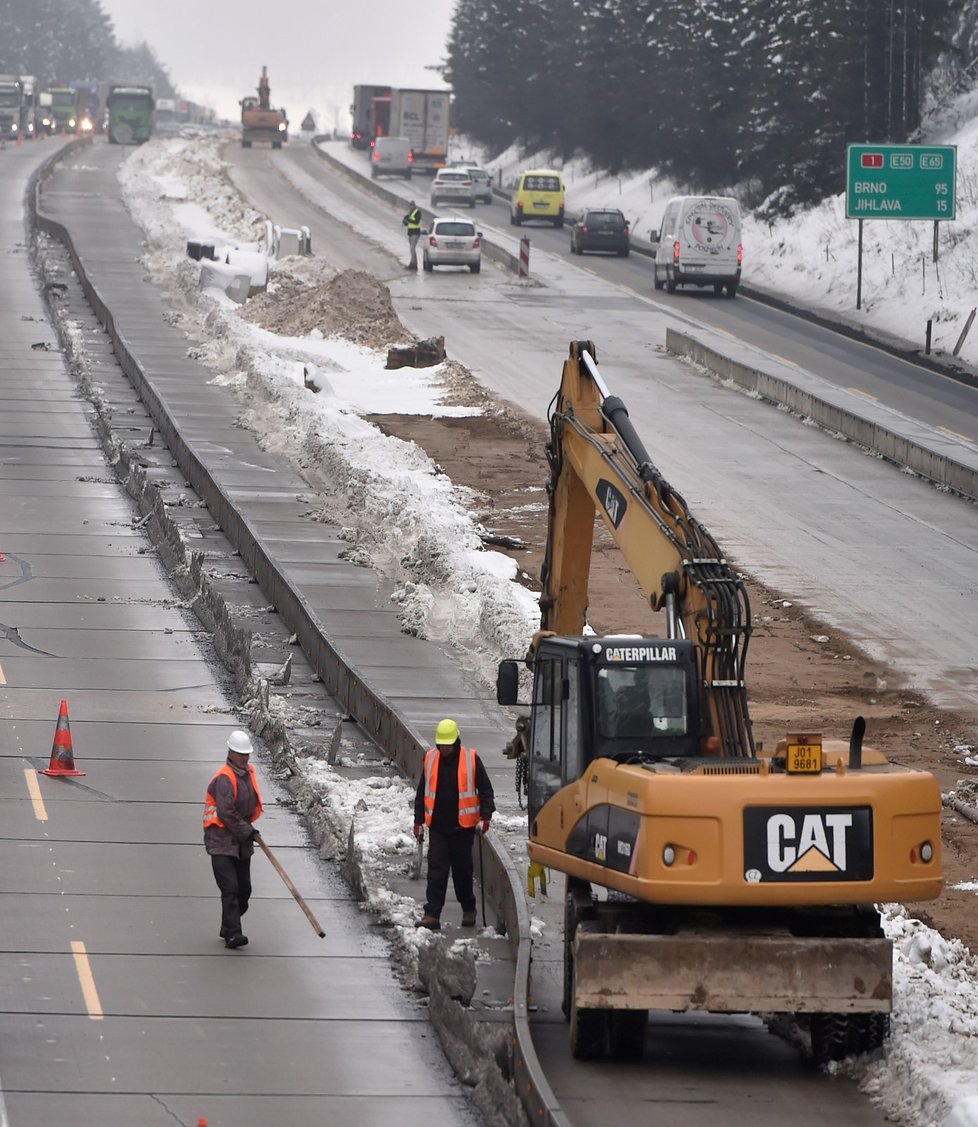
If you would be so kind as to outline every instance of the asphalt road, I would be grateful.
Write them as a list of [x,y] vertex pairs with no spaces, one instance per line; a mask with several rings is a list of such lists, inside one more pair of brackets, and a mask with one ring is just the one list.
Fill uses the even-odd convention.
[[[422,1007],[399,987],[387,949],[336,870],[320,863],[286,793],[261,759],[257,765],[266,803],[262,832],[327,931],[320,940],[264,857],[256,857],[247,949],[227,952],[219,938],[219,898],[200,836],[205,785],[223,760],[227,731],[244,723],[233,708],[234,694],[201,626],[169,579],[93,431],[93,407],[80,393],[43,306],[26,248],[24,198],[28,175],[57,142],[0,153],[0,643],[0,1123],[5,1127],[171,1127],[176,1123],[266,1127],[455,1125],[473,1122],[467,1095],[447,1066]],[[144,450],[146,471],[172,500],[187,490],[140,403],[113,360],[107,337],[85,311],[77,282],[67,270],[63,302],[72,302],[77,334],[119,427]],[[190,505],[184,532],[222,573],[229,600],[285,652],[288,635],[207,511]],[[76,775],[46,777],[61,700],[66,700]],[[139,302],[138,243],[125,251],[116,228],[102,244]],[[74,213],[94,197],[84,171],[69,194]],[[337,706],[313,686],[308,704],[334,716]]]

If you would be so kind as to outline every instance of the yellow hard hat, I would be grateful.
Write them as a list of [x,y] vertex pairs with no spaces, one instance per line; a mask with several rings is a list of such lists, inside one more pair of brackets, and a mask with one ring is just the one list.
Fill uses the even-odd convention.
[[444,746],[453,745],[459,738],[459,729],[457,724],[454,720],[445,718],[439,722],[436,729],[435,744]]

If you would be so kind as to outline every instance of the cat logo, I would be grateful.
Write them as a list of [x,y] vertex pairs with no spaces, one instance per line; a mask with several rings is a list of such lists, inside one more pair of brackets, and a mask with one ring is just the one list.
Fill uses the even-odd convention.
[[746,880],[753,884],[777,881],[847,881],[872,879],[873,870],[872,810],[868,807],[779,809],[754,807],[744,811],[745,844],[744,871]]
[[767,823],[768,867],[776,872],[814,870],[828,871],[833,868],[843,872],[846,868],[846,833],[852,827],[852,814],[804,815],[799,828],[789,814],[781,814],[770,818]]
[[614,484],[603,478],[598,481],[597,494],[608,519],[615,529],[619,527],[625,515],[628,503],[623,493]]

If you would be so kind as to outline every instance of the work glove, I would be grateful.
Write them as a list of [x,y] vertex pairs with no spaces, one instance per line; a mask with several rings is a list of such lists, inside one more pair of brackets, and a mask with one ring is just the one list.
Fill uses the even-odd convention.
[[488,834],[490,827],[490,818],[486,818],[481,821],[481,830],[483,834]]
[[415,823],[413,829],[413,834],[416,839],[421,840],[423,836],[423,825],[419,823]]
[[250,836],[248,840],[256,844],[260,839],[260,833],[258,829],[252,826]]

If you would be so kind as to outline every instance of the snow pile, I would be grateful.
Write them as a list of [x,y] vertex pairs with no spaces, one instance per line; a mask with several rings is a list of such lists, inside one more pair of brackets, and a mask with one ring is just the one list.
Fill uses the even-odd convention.
[[843,1062],[838,1069],[857,1077],[861,1088],[896,1121],[917,1124],[939,1124],[951,1109],[978,1092],[978,1011],[975,985],[978,980],[978,960],[957,940],[949,941],[910,916],[901,905],[886,905],[884,931],[894,944],[894,1008],[891,1018],[891,1036],[878,1058]]
[[[470,514],[476,500],[470,491],[455,486],[417,445],[385,435],[360,416],[403,413],[463,417],[482,411],[481,398],[466,372],[449,360],[432,368],[386,370],[386,348],[410,339],[394,313],[387,288],[358,270],[337,274],[316,260],[298,259],[276,264],[267,293],[243,308],[196,288],[196,264],[183,254],[186,238],[214,239],[217,248],[259,234],[265,222],[231,191],[218,152],[225,138],[212,136],[188,142],[185,138],[157,139],[125,162],[120,175],[126,205],[145,229],[150,242],[146,262],[154,275],[183,294],[182,325],[199,340],[190,353],[217,373],[216,378],[242,393],[242,422],[257,433],[267,449],[286,453],[320,492],[313,511],[316,518],[343,527],[351,559],[394,579],[403,629],[420,637],[451,638],[469,652],[487,677],[500,657],[525,651],[540,614],[534,595],[515,582],[516,566],[508,556],[482,550],[482,530]],[[251,322],[258,320],[302,335],[280,335]]]

